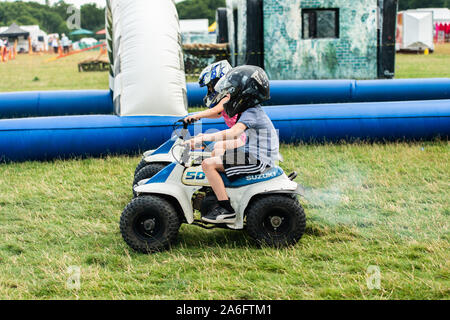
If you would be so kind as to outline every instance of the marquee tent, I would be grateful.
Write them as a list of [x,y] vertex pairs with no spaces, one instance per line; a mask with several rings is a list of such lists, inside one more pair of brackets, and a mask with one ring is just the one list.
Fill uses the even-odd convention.
[[17,25],[18,24],[13,23],[10,27],[1,33],[0,32],[0,37],[16,38],[21,37],[28,37],[30,33],[28,31],[24,30]]

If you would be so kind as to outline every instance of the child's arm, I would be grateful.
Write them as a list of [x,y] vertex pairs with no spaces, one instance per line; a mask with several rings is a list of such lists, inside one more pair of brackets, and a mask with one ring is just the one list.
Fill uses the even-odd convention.
[[190,143],[192,148],[195,148],[195,146],[199,145],[204,141],[222,141],[235,139],[241,136],[242,134],[247,128],[244,124],[239,122],[231,128],[230,129],[210,134],[204,134],[189,140],[189,144]]
[[214,108],[207,110],[191,116],[189,116],[184,119],[186,122],[190,122],[190,120],[195,120],[195,121],[199,120],[203,118],[212,118],[212,119],[216,118],[216,119],[221,117],[222,112],[224,112],[224,104],[229,101],[230,97],[228,94],[227,96],[222,99]]
[[223,104],[224,102],[224,98],[223,100],[219,102],[219,104],[214,107],[214,108],[206,110],[196,114],[189,116],[185,118],[185,122],[189,122],[193,120],[197,121],[203,118],[207,118],[216,119],[221,117],[221,114],[224,110]]

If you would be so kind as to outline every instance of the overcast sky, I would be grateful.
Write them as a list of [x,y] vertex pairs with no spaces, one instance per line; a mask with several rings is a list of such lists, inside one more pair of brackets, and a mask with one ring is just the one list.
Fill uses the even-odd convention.
[[[105,7],[106,3],[106,0],[63,0],[67,3],[73,4],[79,7],[80,6],[84,4],[91,3],[95,3],[99,6],[101,7]],[[38,2],[42,4],[45,4],[45,0],[21,0],[30,2],[31,1]],[[58,0],[50,0],[51,5],[52,4],[56,2],[58,2]],[[1,1],[5,1],[12,2],[17,0],[0,0]],[[184,0],[175,0],[175,2],[179,2]],[[150,1],[152,0],[148,0]]]

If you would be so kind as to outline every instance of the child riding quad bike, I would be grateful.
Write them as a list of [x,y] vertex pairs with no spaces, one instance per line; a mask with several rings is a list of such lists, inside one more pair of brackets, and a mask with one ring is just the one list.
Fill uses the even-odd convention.
[[[259,243],[278,247],[295,244],[303,235],[305,228],[305,214],[297,198],[301,189],[294,181],[296,173],[287,176],[275,163],[278,153],[278,136],[270,120],[258,104],[270,98],[268,77],[262,69],[254,66],[243,66],[234,69],[215,88],[221,88],[219,99],[226,98],[225,109],[230,117],[242,113],[239,122],[229,129],[218,133],[201,135],[190,140],[176,145],[172,151],[179,148],[180,152],[172,152],[176,161],[163,169],[151,178],[139,181],[134,190],[137,196],[127,206],[122,214],[120,225],[122,236],[129,246],[138,251],[147,253],[167,249],[175,241],[181,223],[193,224],[208,229],[219,227],[236,230],[246,229],[250,236]],[[245,156],[245,162],[241,163],[236,159],[232,162],[225,159],[228,149],[223,155],[205,159],[197,156],[193,150],[199,145],[205,146],[205,141],[218,141],[228,133],[237,138],[245,131],[249,138],[241,151]],[[201,219],[195,219],[194,210],[200,210]],[[239,149],[234,149],[230,154],[237,153]],[[263,141],[273,141],[266,145]],[[255,158],[255,163],[247,161]]]
[[[183,122],[192,123],[203,118],[218,118],[223,117],[228,126],[232,126],[236,121],[237,116],[233,118],[229,118],[224,111],[223,107],[220,102],[216,98],[218,94],[214,88],[218,81],[232,69],[231,65],[225,60],[223,60],[210,65],[203,70],[199,78],[199,83],[200,87],[207,87],[207,93],[204,99],[204,103],[208,110],[186,117]],[[157,149],[145,152],[142,159],[136,168],[135,173],[135,177],[133,183],[133,187],[141,180],[150,178],[169,164],[175,161],[172,155],[172,147],[179,142],[177,139],[185,139],[187,134],[186,130],[165,143]],[[206,152],[209,152],[204,156],[210,156],[212,152],[220,152],[230,145],[234,148],[244,144],[245,140],[245,135],[238,140],[234,141],[224,141],[223,143],[211,144]]]

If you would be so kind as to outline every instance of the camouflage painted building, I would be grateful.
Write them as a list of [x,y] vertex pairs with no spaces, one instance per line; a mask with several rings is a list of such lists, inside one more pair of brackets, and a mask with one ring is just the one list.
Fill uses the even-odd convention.
[[271,79],[365,79],[390,78],[394,76],[395,43],[395,20],[397,8],[397,0],[227,0],[227,21],[219,21],[219,25],[227,23],[232,65],[253,64],[263,66]]

